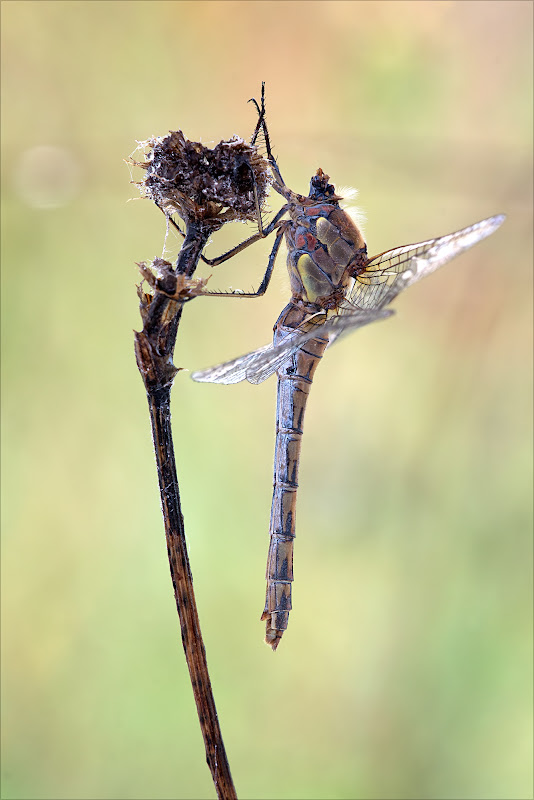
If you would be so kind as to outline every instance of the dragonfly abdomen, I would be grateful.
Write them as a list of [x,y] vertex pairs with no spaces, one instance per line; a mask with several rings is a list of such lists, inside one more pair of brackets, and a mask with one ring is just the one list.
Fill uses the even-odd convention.
[[261,618],[266,621],[266,641],[275,650],[288,624],[289,612],[291,608],[291,584],[293,580],[293,541],[295,537],[295,517],[298,474],[304,415],[309,392],[315,370],[328,344],[328,339],[310,339],[278,372],[278,384],[276,442],[272,504],[270,527],[270,542],[266,573],[267,587],[265,608]]

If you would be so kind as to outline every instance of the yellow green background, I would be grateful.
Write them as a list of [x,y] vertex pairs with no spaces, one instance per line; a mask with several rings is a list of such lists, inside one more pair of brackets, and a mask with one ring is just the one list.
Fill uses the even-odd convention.
[[[358,186],[370,253],[445,233],[502,211],[509,217],[497,234],[398,299],[396,318],[361,330],[330,350],[319,369],[308,407],[298,502],[294,605],[288,631],[275,655],[263,643],[264,575],[272,480],[275,384],[218,386],[196,384],[182,371],[173,389],[173,424],[189,550],[217,706],[239,798],[440,798],[532,798],[531,487],[532,475],[531,370],[532,170],[532,3],[523,2],[2,2],[2,16],[3,641],[2,798],[205,798],[214,797],[183,655],[167,562],[145,396],[133,357],[132,329],[139,327],[135,262],[178,251],[158,209],[138,196],[124,161],[139,141],[177,128],[206,143],[253,132],[256,112],[245,102],[267,84],[268,119],[276,155],[288,185],[303,193],[318,166],[328,172],[336,186]],[[267,296],[258,300],[198,299],[184,313],[174,362],[188,369],[199,369],[264,344],[289,293],[282,257]],[[211,288],[257,287],[270,249],[267,241],[213,271]],[[239,223],[215,236],[208,253],[216,254],[246,235]]]

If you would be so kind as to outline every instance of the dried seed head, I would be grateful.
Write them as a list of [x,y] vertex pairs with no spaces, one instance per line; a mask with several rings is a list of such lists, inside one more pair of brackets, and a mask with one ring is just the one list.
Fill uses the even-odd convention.
[[257,219],[254,188],[261,211],[271,180],[268,162],[260,153],[257,147],[249,144],[237,136],[227,141],[222,141],[211,149],[200,143],[187,140],[181,131],[175,131],[164,137],[158,137],[142,142],[139,146],[150,148],[145,154],[145,162],[132,162],[146,169],[145,179],[139,183],[142,193],[154,201],[169,214],[176,213],[185,220],[202,220],[216,228],[229,221]]

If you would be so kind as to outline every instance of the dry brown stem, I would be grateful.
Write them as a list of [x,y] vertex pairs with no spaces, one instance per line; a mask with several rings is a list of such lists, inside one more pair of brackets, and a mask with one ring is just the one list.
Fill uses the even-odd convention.
[[146,388],[152,429],[170,569],[181,630],[181,635],[206,751],[206,758],[219,798],[230,800],[237,797],[225,750],[214,701],[195,599],[191,569],[188,556],[175,461],[170,409],[170,392],[177,369],[173,363],[175,341],[184,304],[202,292],[203,282],[191,279],[203,249],[211,234],[227,221],[251,219],[263,202],[268,184],[266,163],[254,147],[237,138],[221,143],[211,151],[200,143],[190,142],[180,132],[173,132],[167,137],[149,142],[151,149],[142,165],[147,171],[141,189],[167,214],[178,213],[185,222],[186,236],[175,267],[162,259],[155,259],[150,268],[144,262],[138,267],[153,292],[145,292],[142,282],[138,289],[143,330],[135,333],[135,349],[137,364]]

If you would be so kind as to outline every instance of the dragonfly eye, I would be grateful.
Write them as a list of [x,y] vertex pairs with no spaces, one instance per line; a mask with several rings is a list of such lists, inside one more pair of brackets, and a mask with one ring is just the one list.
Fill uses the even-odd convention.
[[311,178],[309,199],[320,200],[330,199],[335,197],[335,187],[328,183],[329,176],[320,169],[318,169],[317,173]]

